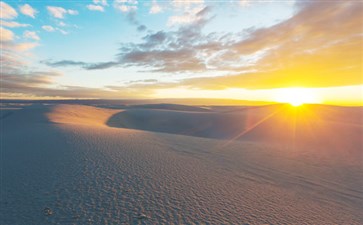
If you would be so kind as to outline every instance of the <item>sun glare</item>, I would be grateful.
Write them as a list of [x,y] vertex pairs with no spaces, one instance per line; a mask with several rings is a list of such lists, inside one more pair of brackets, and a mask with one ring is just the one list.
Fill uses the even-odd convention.
[[278,89],[276,92],[275,97],[275,101],[284,103],[288,103],[293,106],[297,107],[302,105],[306,103],[320,103],[320,102],[317,96],[310,89],[302,88],[286,88],[282,89]]
[[301,105],[304,104],[304,103],[298,100],[294,100],[288,103],[292,104],[291,105],[296,107]]

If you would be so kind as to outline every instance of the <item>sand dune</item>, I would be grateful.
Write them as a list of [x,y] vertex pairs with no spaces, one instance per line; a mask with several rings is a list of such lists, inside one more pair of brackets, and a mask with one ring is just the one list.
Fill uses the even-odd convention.
[[107,124],[111,126],[169,133],[211,138],[242,140],[267,141],[272,142],[296,144],[297,146],[304,145],[329,147],[340,149],[344,147],[344,151],[350,150],[354,151],[358,147],[362,147],[363,132],[362,131],[362,118],[363,112],[362,108],[357,108],[311,105],[309,105],[299,108],[294,108],[288,105],[273,105],[271,106],[247,107],[234,110],[222,111],[219,107],[219,111],[199,112],[192,112],[149,109],[128,109],[115,114],[108,120]]
[[[119,110],[77,105],[34,105],[18,110],[7,110],[12,113],[1,117],[1,166],[2,170],[0,224],[8,225],[25,224],[229,224],[362,224],[363,187],[362,108],[344,108],[328,106],[307,106],[303,111],[280,105],[219,110],[198,111],[181,106],[168,108],[164,105],[130,108]],[[44,208],[49,208],[53,214],[46,215]]]
[[165,104],[151,104],[133,105],[129,106],[126,108],[139,109],[152,109],[169,110],[180,111],[199,112],[204,112],[211,111],[205,107],[191,106],[185,105],[171,104],[167,104],[163,103]]

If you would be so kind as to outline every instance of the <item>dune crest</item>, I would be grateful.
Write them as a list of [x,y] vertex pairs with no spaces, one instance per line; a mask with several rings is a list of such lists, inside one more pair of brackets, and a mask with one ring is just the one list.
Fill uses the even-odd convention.
[[120,110],[109,109],[93,107],[94,106],[74,105],[69,105],[64,104],[52,106],[50,112],[46,113],[46,117],[47,116],[51,122],[65,124],[77,124],[90,125],[105,126],[110,117],[115,114],[120,112]]

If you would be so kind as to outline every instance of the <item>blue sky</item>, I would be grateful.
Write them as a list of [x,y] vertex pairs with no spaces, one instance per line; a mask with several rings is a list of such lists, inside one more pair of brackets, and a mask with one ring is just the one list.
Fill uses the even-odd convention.
[[[190,97],[233,98],[257,100],[269,100],[266,91],[284,88],[301,87],[315,89],[342,87],[349,88],[355,95],[361,91],[362,80],[360,76],[361,64],[357,61],[362,54],[355,51],[345,57],[351,58],[335,64],[337,68],[327,65],[326,61],[337,62],[338,52],[347,47],[354,49],[360,45],[362,32],[361,23],[357,20],[362,14],[362,3],[351,1],[330,4],[317,1],[210,1],[197,0],[189,1],[88,0],[80,1],[56,1],[1,1],[2,61],[3,86],[2,97],[37,98],[69,97],[84,98],[148,98],[163,97],[161,93],[177,97],[184,94]],[[329,79],[324,77],[328,67],[334,79]],[[340,35],[333,22],[338,24],[345,35]],[[347,69],[344,80],[341,71]],[[355,98],[347,96],[352,101],[362,101]],[[323,19],[319,13],[325,13],[327,18]],[[304,70],[309,71],[308,75],[299,73]],[[322,49],[322,43],[326,43],[328,47]],[[312,42],[309,37],[316,37]],[[295,62],[307,62],[299,64]]]

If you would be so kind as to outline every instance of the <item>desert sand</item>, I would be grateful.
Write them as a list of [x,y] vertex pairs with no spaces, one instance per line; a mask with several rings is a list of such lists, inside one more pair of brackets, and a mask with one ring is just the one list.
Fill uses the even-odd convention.
[[248,106],[244,107],[190,106],[167,104],[143,105],[123,107],[99,107],[70,104],[2,104],[1,109],[1,174],[0,225],[80,224],[363,224],[363,111],[361,107],[345,107],[317,105],[307,105],[295,108],[287,105]]

